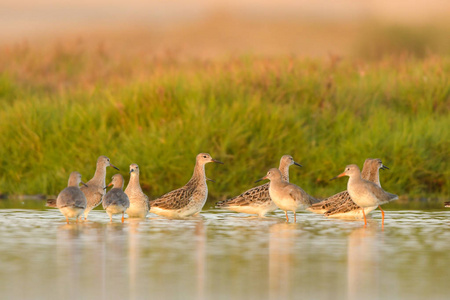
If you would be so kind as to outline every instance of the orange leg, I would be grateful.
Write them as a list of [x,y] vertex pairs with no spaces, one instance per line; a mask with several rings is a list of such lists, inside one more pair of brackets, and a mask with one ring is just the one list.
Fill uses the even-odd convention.
[[67,224],[69,224],[69,220],[67,216],[66,219]]
[[364,208],[361,209],[363,214],[365,226],[364,224],[364,227],[368,226],[367,225],[367,220],[365,214]]
[[124,223],[124,211],[122,214],[122,223]]
[[289,220],[288,216],[287,211],[285,211],[286,217],[286,222],[289,222]]
[[294,213],[294,223],[296,223],[296,211],[292,212]]
[[385,214],[383,210],[382,210],[380,206],[377,207],[380,209],[382,216],[382,227],[384,230],[384,218]]

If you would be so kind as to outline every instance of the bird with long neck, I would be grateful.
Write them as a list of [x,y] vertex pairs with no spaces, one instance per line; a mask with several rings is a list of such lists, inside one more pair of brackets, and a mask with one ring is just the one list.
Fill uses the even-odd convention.
[[[272,200],[269,193],[269,183],[265,183],[265,184],[255,187],[233,198],[216,203],[216,207],[239,212],[251,214],[256,214],[262,217],[266,214],[277,209],[277,205]],[[282,175],[283,181],[289,182],[289,167],[292,165],[302,166],[299,163],[295,162],[291,155],[283,155],[280,160],[279,169]]]
[[206,182],[208,179],[205,174],[205,164],[212,162],[223,164],[223,163],[214,159],[207,153],[201,153],[197,155],[193,174],[188,183],[184,186],[168,193],[150,202],[150,212],[160,215],[172,218],[181,218],[197,214],[201,211],[207,199],[208,189]]
[[85,194],[87,200],[87,204],[86,208],[84,212],[84,217],[86,221],[88,215],[90,211],[99,205],[102,201],[103,196],[105,195],[106,175],[106,169],[109,165],[117,170],[119,170],[118,168],[111,164],[110,159],[105,156],[100,156],[97,161],[96,170],[93,178],[87,182],[88,187],[81,187],[82,192]]
[[149,210],[149,201],[148,196],[144,194],[140,185],[139,178],[139,166],[136,164],[130,164],[130,179],[126,188],[125,191],[130,201],[130,205],[126,212],[128,217],[135,218],[145,218]]
[[75,218],[78,223],[78,217],[82,214],[86,207],[87,201],[85,196],[79,187],[80,183],[86,185],[81,179],[81,174],[75,171],[70,174],[68,182],[68,186],[59,193],[56,200],[56,206],[66,218],[67,224],[69,224],[69,218]]
[[316,199],[308,194],[302,189],[296,185],[283,180],[282,175],[279,169],[273,168],[268,171],[266,176],[258,180],[256,182],[266,179],[270,179],[269,188],[269,193],[271,198],[277,206],[285,212],[287,223],[289,220],[287,211],[292,211],[294,214],[294,222],[296,222],[296,212],[299,210],[303,210],[309,207],[316,202]]
[[[309,210],[315,213],[322,213],[327,217],[350,218],[363,218],[360,207],[352,200],[347,190],[346,190],[335,195],[329,197],[318,203],[312,205],[308,210]],[[362,178],[375,183],[380,186],[379,169],[390,169],[384,165],[380,159],[369,159],[371,158],[365,160],[362,172]],[[375,206],[363,208],[366,215],[377,208]]]
[[[128,208],[130,206],[130,202],[128,196],[123,192],[124,181],[123,176],[120,174],[113,175],[111,183],[107,186],[114,186],[111,190],[106,193],[103,200],[103,207],[106,211],[110,218],[111,223],[112,221],[112,215],[117,214],[122,214],[122,218],[121,220],[123,224],[124,220],[124,213]],[[106,189],[107,187],[103,188]]]
[[363,214],[365,225],[367,225],[367,221],[364,210],[367,207],[378,206],[382,214],[382,227],[384,227],[384,211],[382,210],[380,205],[387,203],[394,200],[398,199],[398,196],[385,191],[380,186],[373,182],[366,180],[362,178],[360,170],[358,166],[354,164],[346,166],[344,172],[331,179],[340,178],[338,177],[348,176],[349,178],[347,185],[347,190],[350,196],[355,203],[360,206]]

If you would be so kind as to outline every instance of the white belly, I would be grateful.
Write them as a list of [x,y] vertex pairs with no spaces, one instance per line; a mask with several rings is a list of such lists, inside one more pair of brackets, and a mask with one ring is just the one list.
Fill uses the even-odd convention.
[[[363,219],[363,215],[361,209],[356,209],[358,210],[353,210],[348,212],[335,214],[327,216],[330,218],[334,218],[351,219]],[[372,206],[370,207],[365,207],[364,210],[366,216],[371,212],[377,208],[377,206]]]
[[64,208],[60,208],[61,213],[66,217],[69,218],[77,218],[83,213],[84,209],[80,208],[68,207],[62,207]]

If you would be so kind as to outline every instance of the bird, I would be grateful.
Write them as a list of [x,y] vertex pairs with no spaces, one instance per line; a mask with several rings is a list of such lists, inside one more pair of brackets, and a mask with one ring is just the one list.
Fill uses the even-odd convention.
[[130,201],[127,195],[123,192],[124,180],[122,174],[116,174],[112,176],[112,181],[106,188],[113,185],[113,188],[106,193],[104,197],[102,205],[106,211],[110,218],[111,223],[112,221],[112,215],[117,214],[122,214],[122,218],[121,220],[124,224],[124,213],[130,205]]
[[287,211],[292,211],[294,214],[294,222],[296,222],[296,212],[307,208],[311,206],[312,204],[317,202],[318,200],[308,194],[302,189],[296,185],[283,180],[282,175],[279,169],[273,168],[267,172],[266,176],[256,181],[258,182],[265,179],[270,179],[269,188],[269,193],[271,198],[277,206],[281,209],[285,211],[286,221],[289,222]]
[[378,206],[382,214],[382,227],[384,227],[384,211],[382,210],[380,205],[387,203],[394,200],[398,199],[398,196],[394,194],[385,191],[377,184],[362,178],[360,170],[358,166],[354,164],[346,166],[345,170],[340,174],[331,179],[331,180],[345,176],[348,176],[349,178],[347,185],[347,190],[352,200],[360,207],[363,214],[365,226],[367,226],[367,221],[364,210],[367,207]]
[[444,207],[450,207],[450,202],[445,202],[444,205]]
[[87,182],[87,187],[81,187],[82,192],[85,194],[87,201],[87,206],[84,212],[84,219],[87,220],[87,217],[90,211],[99,205],[102,201],[102,199],[105,194],[105,189],[106,167],[110,166],[117,170],[119,170],[116,166],[112,165],[109,158],[105,156],[100,156],[97,161],[96,170],[93,178]]
[[78,223],[78,217],[83,213],[85,209],[87,204],[87,200],[85,196],[79,187],[80,183],[86,186],[86,185],[81,179],[81,173],[74,171],[69,176],[68,186],[59,193],[56,200],[56,206],[60,211],[66,218],[67,225],[69,222],[69,218],[75,218]]
[[[271,200],[269,193],[269,183],[265,183],[265,184],[255,187],[233,198],[222,201],[216,203],[216,208],[221,208],[248,214],[256,214],[262,217],[266,214],[277,209],[277,205]],[[289,182],[289,167],[292,165],[302,166],[299,163],[295,162],[291,155],[285,155],[281,157],[279,167],[284,181]]]
[[150,212],[170,218],[182,218],[198,214],[202,209],[206,201],[208,193],[208,188],[206,182],[207,178],[205,174],[205,164],[212,162],[223,164],[223,163],[212,158],[210,154],[206,153],[201,153],[196,156],[196,162],[193,174],[191,178],[187,184],[180,188],[172,191],[150,202]]
[[[362,218],[361,208],[352,200],[347,190],[329,197],[318,203],[312,205],[308,210],[317,213],[322,213],[328,217],[358,217]],[[380,186],[379,173],[379,169],[390,169],[382,163],[381,159],[375,159],[367,158],[364,163],[362,173],[362,178],[373,182]],[[376,206],[364,208],[365,215],[376,209]]]
[[149,200],[148,196],[144,194],[141,188],[139,181],[139,166],[136,164],[130,164],[130,179],[128,184],[125,190],[125,193],[128,197],[130,201],[130,205],[126,212],[128,217],[135,218],[145,218],[149,211],[150,206],[149,205]]

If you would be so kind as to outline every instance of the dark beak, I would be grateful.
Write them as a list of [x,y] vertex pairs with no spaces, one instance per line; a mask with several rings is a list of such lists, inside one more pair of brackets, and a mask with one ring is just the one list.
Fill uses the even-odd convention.
[[110,166],[119,171],[120,171],[117,167],[110,163]]
[[209,181],[216,183],[215,182],[215,181],[207,177],[206,176],[206,180]]
[[267,179],[266,175],[265,177],[261,178],[254,182],[256,183],[261,181]]
[[87,187],[89,186],[85,183],[81,181],[81,185],[82,184],[86,187]]
[[134,169],[131,169],[129,173],[132,174],[130,173],[134,172]]
[[218,163],[221,164],[225,164],[223,162],[213,159],[212,158],[212,162]]
[[296,162],[294,162],[294,165],[296,165],[300,167],[302,167],[302,165]]
[[382,164],[381,168],[379,168],[384,170],[385,169],[389,170],[389,167],[386,166]]
[[340,174],[330,179],[330,181],[334,180],[341,177],[345,176],[345,174],[343,173]]
[[112,181],[110,184],[108,184],[105,188],[104,186],[104,190],[105,190],[109,187],[113,185]]

